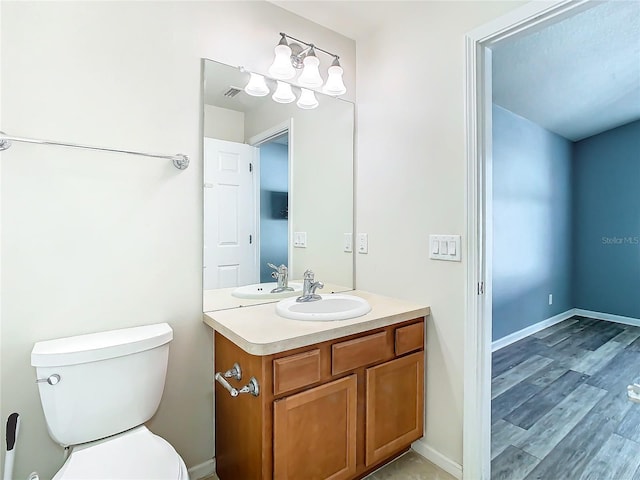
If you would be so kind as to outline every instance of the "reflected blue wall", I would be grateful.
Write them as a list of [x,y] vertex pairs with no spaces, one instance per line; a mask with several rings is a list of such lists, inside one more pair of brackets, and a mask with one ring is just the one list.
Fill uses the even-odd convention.
[[267,282],[274,281],[271,275],[272,269],[268,267],[267,263],[278,265],[283,264],[288,265],[288,224],[286,206],[286,201],[288,193],[288,146],[274,143],[268,143],[260,146],[260,282]]
[[[572,269],[572,142],[504,109],[494,105],[493,114],[493,340],[498,339],[567,310],[573,307],[571,279]],[[549,293],[553,294],[553,305],[548,304]]]
[[574,201],[577,207],[574,213],[574,296],[576,308],[636,318],[640,318],[640,120],[575,143],[574,148]]

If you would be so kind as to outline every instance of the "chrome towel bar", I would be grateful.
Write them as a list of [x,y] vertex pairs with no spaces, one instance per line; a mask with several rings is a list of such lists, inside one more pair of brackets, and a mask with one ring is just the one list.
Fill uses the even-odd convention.
[[187,168],[189,164],[189,160],[188,156],[183,154],[169,155],[156,154],[126,150],[92,146],[74,143],[53,141],[13,136],[8,135],[0,131],[0,152],[11,147],[12,142],[17,142],[47,145],[51,145],[102,151],[158,158],[171,160],[176,168],[183,170]]

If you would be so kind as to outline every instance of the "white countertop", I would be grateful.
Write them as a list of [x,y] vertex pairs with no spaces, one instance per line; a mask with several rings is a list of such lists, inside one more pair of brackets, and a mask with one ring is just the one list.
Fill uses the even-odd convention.
[[[203,290],[203,312],[207,313],[212,311],[251,306],[268,303],[278,302],[280,299],[269,298],[261,299],[250,299],[234,297],[232,293],[237,287]],[[321,294],[344,292],[352,291],[350,287],[325,282],[324,288],[317,292]],[[304,280],[290,280],[290,282],[302,283]]]
[[350,335],[429,315],[430,307],[414,304],[406,301],[356,290],[346,293],[364,298],[370,303],[372,309],[368,314],[352,319],[336,321],[316,322],[292,320],[281,317],[276,312],[274,303],[203,313],[203,319],[205,323],[249,353],[255,355],[268,355]]

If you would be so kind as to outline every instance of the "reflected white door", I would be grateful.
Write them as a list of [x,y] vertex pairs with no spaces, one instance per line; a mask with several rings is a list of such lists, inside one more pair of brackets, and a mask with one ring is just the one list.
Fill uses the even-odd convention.
[[249,145],[209,138],[204,138],[204,177],[205,182],[204,195],[204,290],[239,286],[259,282],[259,270],[257,269],[256,204],[253,166],[259,154],[259,150]]

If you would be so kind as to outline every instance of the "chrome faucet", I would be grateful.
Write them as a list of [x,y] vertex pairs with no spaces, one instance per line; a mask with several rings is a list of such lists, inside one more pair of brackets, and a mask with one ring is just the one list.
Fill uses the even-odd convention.
[[319,288],[322,289],[325,285],[319,281],[314,281],[314,272],[310,270],[306,270],[304,273],[303,294],[295,300],[298,302],[308,302],[320,300],[323,298],[314,292]]
[[271,263],[266,263],[269,267],[275,270],[275,271],[271,273],[272,278],[276,279],[277,283],[277,287],[273,289],[270,293],[280,293],[286,291],[293,291],[294,289],[288,286],[288,270],[286,266],[282,264],[278,267]]

